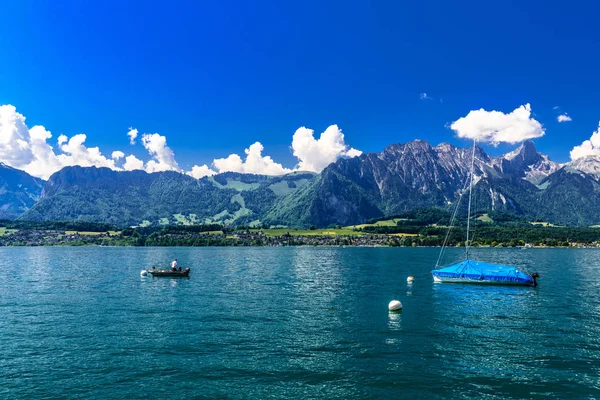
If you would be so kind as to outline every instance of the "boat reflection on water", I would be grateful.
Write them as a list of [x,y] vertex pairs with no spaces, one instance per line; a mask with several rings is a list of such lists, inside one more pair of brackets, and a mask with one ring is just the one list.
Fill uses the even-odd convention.
[[537,307],[537,291],[517,286],[498,286],[463,284],[454,284],[452,285],[432,285],[433,292],[432,299],[434,311],[434,316],[433,320],[435,328],[445,335],[449,334],[469,337],[490,336],[489,325],[495,325],[510,326],[512,332],[522,330],[529,331],[535,323],[536,317],[532,310]]
[[536,290],[516,285],[477,285],[466,283],[457,283],[453,285],[432,285],[434,304],[438,304],[445,307],[456,307],[460,309],[470,309],[471,312],[478,312],[489,309],[500,309],[508,307],[513,310],[522,308],[525,310],[526,304],[532,300],[537,292]]
[[452,378],[460,374],[473,374],[479,377],[480,381],[492,386],[501,384],[512,376],[522,376],[535,370],[535,360],[530,363],[526,355],[532,353],[536,347],[542,346],[538,332],[543,331],[543,317],[534,311],[539,308],[537,303],[538,291],[516,286],[498,286],[463,284],[432,285],[432,301],[433,315],[430,326],[437,339],[432,341],[433,351],[444,355],[439,368],[447,378]]

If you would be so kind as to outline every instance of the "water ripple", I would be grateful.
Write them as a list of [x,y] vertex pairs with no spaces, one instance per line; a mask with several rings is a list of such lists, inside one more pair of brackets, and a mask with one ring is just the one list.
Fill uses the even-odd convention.
[[[539,288],[433,285],[429,272],[437,257],[437,249],[274,248],[0,248],[0,255],[11,263],[0,268],[0,335],[4,340],[0,350],[0,398],[176,398],[487,398],[600,398],[600,256],[600,250],[543,250],[475,249],[476,258],[503,263],[518,263],[541,273]],[[193,270],[190,279],[140,278],[139,271],[151,265],[166,265],[174,257]],[[386,306],[395,297],[405,304],[402,313],[388,313]],[[408,274],[418,277],[412,285],[405,283]]]

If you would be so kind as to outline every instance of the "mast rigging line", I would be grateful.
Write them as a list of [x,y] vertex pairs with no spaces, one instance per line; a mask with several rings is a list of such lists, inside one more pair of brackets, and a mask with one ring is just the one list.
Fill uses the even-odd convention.
[[467,235],[465,244],[466,250],[465,259],[469,259],[469,248],[470,244],[469,242],[470,236],[469,238],[470,224],[471,209],[472,197],[472,192],[474,173],[474,163],[475,155],[476,139],[474,139],[473,144],[470,173],[471,175],[470,179],[469,194],[468,210],[467,225]]
[[447,232],[439,255],[436,264],[436,268],[439,267],[441,261],[445,252],[449,238],[450,233],[453,227],[460,204],[470,177],[468,173],[465,180],[459,193],[459,198],[456,203],[453,214],[452,214]]

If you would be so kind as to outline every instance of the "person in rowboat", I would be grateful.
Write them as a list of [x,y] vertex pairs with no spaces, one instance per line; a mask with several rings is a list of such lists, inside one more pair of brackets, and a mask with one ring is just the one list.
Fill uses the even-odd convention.
[[171,267],[172,271],[177,271],[178,265],[177,259],[174,259],[171,264]]

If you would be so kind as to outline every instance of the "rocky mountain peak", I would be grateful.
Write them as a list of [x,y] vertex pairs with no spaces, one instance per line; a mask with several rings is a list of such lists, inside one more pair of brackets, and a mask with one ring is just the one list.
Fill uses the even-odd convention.
[[590,155],[572,161],[566,164],[567,169],[575,170],[583,172],[591,175],[597,178],[600,178],[600,157],[595,155]]
[[419,139],[414,139],[416,140],[411,141],[406,144],[407,147],[411,148],[415,148],[428,149],[432,147],[430,143],[428,141]]
[[[44,196],[36,201],[40,188],[21,188],[27,180],[19,181],[13,197],[0,197],[0,204],[14,204],[16,208],[9,209],[13,218],[25,212],[20,218],[28,220],[63,220],[78,219],[124,225],[134,225],[149,221],[154,224],[177,223],[184,216],[188,222],[220,222],[226,224],[258,224],[296,226],[321,226],[357,224],[376,217],[397,215],[408,210],[431,207],[446,208],[455,202],[468,181],[473,151],[472,146],[458,147],[445,142],[434,146],[422,139],[389,146],[383,151],[349,159],[343,158],[330,165],[313,179],[314,175],[297,173],[279,177],[226,173],[200,180],[172,171],[149,174],[143,171],[115,171],[105,168],[68,167],[54,174],[45,185]],[[532,218],[563,224],[594,224],[598,223],[597,210],[600,205],[600,157],[588,157],[571,162],[564,168],[537,151],[532,141],[526,141],[513,151],[498,157],[490,157],[480,146],[475,148],[475,190],[478,209],[507,211]],[[0,188],[10,189],[9,172],[18,172],[7,168],[4,172],[6,184]]]
[[456,149],[456,147],[446,142],[443,142],[434,147],[436,150],[443,151],[450,151],[454,149]]
[[506,160],[518,160],[526,164],[526,165],[530,165],[538,161],[541,155],[538,153],[534,143],[530,140],[526,140],[516,149],[502,156]]
[[44,182],[43,180],[31,176],[25,172],[11,167],[3,163],[0,163],[0,218],[5,219],[14,219],[28,209],[33,206],[35,202],[40,196]]
[[560,168],[560,164],[555,163],[548,158],[548,156],[538,153],[534,143],[530,140],[526,140],[516,149],[497,158],[493,161],[493,167],[503,174],[510,176],[524,179],[536,184],[540,182],[546,177]]

